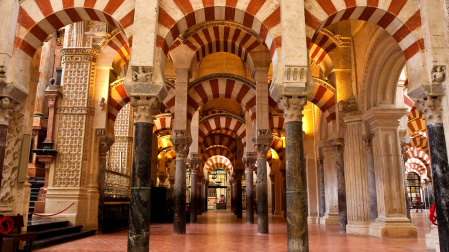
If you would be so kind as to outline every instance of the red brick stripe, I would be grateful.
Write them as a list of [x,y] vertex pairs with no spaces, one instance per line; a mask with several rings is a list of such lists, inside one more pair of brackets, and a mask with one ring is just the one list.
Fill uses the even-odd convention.
[[35,0],[35,1],[37,5],[41,11],[42,13],[45,17],[53,13],[54,12],[51,4],[50,0]]
[[335,14],[337,11],[332,1],[333,0],[316,0],[316,1],[327,14],[330,15]]
[[390,5],[388,11],[389,12],[397,16],[404,6],[406,4],[407,0],[392,0]]

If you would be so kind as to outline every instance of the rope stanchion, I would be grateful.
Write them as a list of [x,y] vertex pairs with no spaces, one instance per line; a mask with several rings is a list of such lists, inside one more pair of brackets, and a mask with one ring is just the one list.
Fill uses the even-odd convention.
[[429,218],[431,222],[435,225],[438,225],[437,220],[437,218],[435,208],[436,207],[434,203],[431,209],[430,208],[430,213]]
[[[0,233],[5,235],[9,233],[12,229],[14,224],[12,219],[9,217],[3,217],[1,218],[0,219]],[[5,230],[4,224],[8,225],[7,226],[7,228]]]
[[57,213],[53,214],[47,214],[49,215],[43,214],[39,214],[31,212],[28,212],[31,214],[37,216],[44,217],[48,217],[57,215],[62,213],[68,209],[75,204],[73,202],[72,204],[68,206],[68,207],[61,211]]

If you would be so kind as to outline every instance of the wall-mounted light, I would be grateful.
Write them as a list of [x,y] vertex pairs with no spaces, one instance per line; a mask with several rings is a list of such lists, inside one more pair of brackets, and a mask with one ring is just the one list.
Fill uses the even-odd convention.
[[100,108],[100,110],[103,110],[104,109],[105,99],[104,97],[101,97],[99,101],[98,105]]

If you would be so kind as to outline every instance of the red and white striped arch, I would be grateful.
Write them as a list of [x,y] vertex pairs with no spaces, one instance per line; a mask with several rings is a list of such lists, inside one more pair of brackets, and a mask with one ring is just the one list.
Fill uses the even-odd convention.
[[169,113],[163,113],[165,114],[160,114],[156,116],[156,119],[152,122],[154,123],[153,132],[155,132],[167,130],[171,130],[173,125],[172,115]]
[[337,46],[331,38],[330,40],[328,36],[321,32],[318,32],[316,36],[313,37],[311,42],[309,45],[309,52],[310,58],[316,62],[316,64],[321,64],[321,63],[328,54],[330,52],[337,47]]
[[227,135],[221,134],[209,134],[203,141],[199,143],[201,147],[202,152],[203,152],[208,148],[214,146],[221,145],[219,146],[224,146],[234,153],[237,151],[237,144],[235,139]]
[[406,166],[406,174],[412,173],[412,172],[416,173],[421,176],[424,174],[426,174],[425,168],[417,164],[410,164]]
[[158,138],[158,150],[161,151],[162,151],[168,148],[172,148],[173,146],[172,141],[171,143],[170,137],[171,136],[167,135]]
[[426,124],[425,122],[423,113],[417,110],[416,107],[413,107],[410,112],[408,116],[408,121],[407,125],[409,133],[412,138],[417,136],[420,135],[425,136],[427,135]]
[[275,136],[273,136],[273,139],[271,143],[270,148],[274,150],[278,155],[280,160],[283,160],[284,156],[285,152],[284,154],[283,140],[282,138]]
[[157,42],[157,46],[162,49],[165,54],[167,54],[171,46],[178,36],[182,34],[188,29],[199,24],[209,21],[214,21],[219,20],[236,22],[245,26],[255,31],[265,43],[271,54],[273,63],[276,64],[278,56],[277,50],[281,47],[281,36],[282,34],[280,22],[280,9],[279,2],[274,0],[244,0],[216,1],[162,0],[160,4],[158,21],[159,25]]
[[418,171],[418,173],[421,177],[423,174],[427,175],[427,167],[425,163],[419,159],[415,158],[409,158],[405,164],[406,170],[407,171]]
[[428,141],[426,137],[421,135],[418,136],[413,138],[412,138],[410,142],[407,146],[407,148],[416,147],[421,149],[427,153],[428,151]]
[[205,104],[210,100],[217,98],[227,98],[232,99],[243,105],[250,113],[252,118],[255,117],[256,94],[255,87],[247,82],[242,81],[237,78],[232,78],[231,76],[227,78],[206,78],[205,80],[189,85],[187,102],[188,106],[187,117],[191,120],[194,114],[199,107]]
[[117,80],[110,84],[110,89],[108,101],[108,118],[112,123],[115,122],[117,116],[119,112],[130,100],[130,99],[127,94],[123,85],[124,80],[125,78],[124,77]]
[[309,101],[319,107],[322,112],[328,123],[336,119],[335,102],[335,89],[329,84],[322,80],[315,78],[315,86],[313,90],[308,97],[308,101]]
[[[346,20],[361,20],[370,22],[378,25],[391,34],[398,43],[404,54],[407,64],[410,77],[416,73],[419,74],[422,63],[422,56],[421,51],[424,50],[424,41],[423,36],[419,2],[412,0],[403,0],[399,1],[391,0],[373,0],[363,1],[341,0],[312,0],[306,2],[305,7],[306,31],[307,37],[311,42],[316,34],[316,32],[329,25]],[[420,79],[410,78],[415,82],[420,82]]]
[[126,36],[121,31],[117,30],[112,32],[112,36],[105,39],[102,43],[104,45],[102,49],[112,48],[111,49],[117,52],[115,59],[119,58],[118,66],[121,72],[121,70],[126,64],[129,60],[130,56],[130,47],[132,43],[132,37],[129,42],[128,44],[128,39],[126,39]]
[[233,152],[226,147],[224,146],[214,146],[210,148],[207,148],[202,154],[202,158],[204,163],[205,162],[210,158],[214,156],[223,156],[227,158],[232,162],[230,163],[234,162],[235,158]]
[[216,130],[222,130],[220,129],[230,130],[234,132],[241,140],[244,147],[246,146],[246,126],[244,121],[228,114],[215,115],[207,117],[200,122],[199,129],[199,134],[198,139],[200,143],[212,132]]
[[231,176],[233,172],[233,166],[230,160],[227,158],[223,156],[213,156],[206,161],[204,165],[204,175],[206,176],[212,171],[218,168],[222,168],[226,170]]
[[28,0],[21,3],[19,10],[18,25],[15,42],[15,49],[19,49],[32,58],[37,49],[49,35],[66,25],[77,22],[91,20],[108,23],[122,30],[128,38],[132,37],[134,17],[134,1],[130,0],[88,0],[84,1],[66,0]]

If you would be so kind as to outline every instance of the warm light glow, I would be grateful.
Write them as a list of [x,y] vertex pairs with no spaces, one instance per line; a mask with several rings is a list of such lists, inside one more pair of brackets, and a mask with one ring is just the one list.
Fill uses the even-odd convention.
[[312,115],[311,113],[307,113],[308,111],[305,111],[303,113],[304,115],[302,122],[303,120],[303,130],[305,133],[306,134],[313,134],[313,119],[311,115]]

